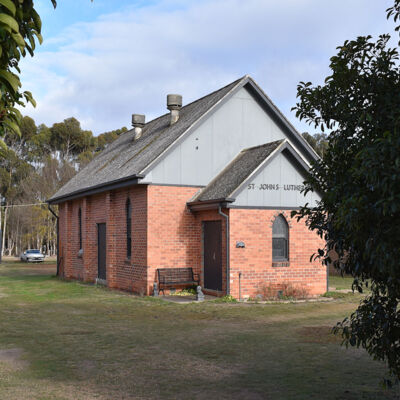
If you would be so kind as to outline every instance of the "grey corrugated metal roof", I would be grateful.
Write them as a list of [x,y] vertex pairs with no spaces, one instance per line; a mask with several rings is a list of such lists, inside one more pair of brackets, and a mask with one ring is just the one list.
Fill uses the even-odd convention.
[[142,137],[134,142],[134,130],[127,131],[111,144],[48,200],[50,202],[98,187],[139,175],[142,171],[192,126],[196,121],[216,104],[243,80],[248,78],[245,76],[218,90],[181,108],[179,121],[170,127],[170,117],[168,113],[147,123],[143,129]]
[[272,152],[278,148],[286,140],[279,140],[243,150],[203,189],[199,193],[191,202],[205,201],[226,199],[230,197],[235,191],[253,172],[260,164],[270,156]]

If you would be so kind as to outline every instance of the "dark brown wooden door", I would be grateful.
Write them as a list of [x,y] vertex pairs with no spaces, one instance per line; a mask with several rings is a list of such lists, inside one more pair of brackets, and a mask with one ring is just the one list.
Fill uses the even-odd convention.
[[106,224],[104,223],[99,223],[101,224],[97,224],[98,228],[98,278],[104,280],[106,280]]
[[221,221],[205,221],[203,224],[203,240],[204,274],[204,287],[207,289],[222,291],[222,228]]

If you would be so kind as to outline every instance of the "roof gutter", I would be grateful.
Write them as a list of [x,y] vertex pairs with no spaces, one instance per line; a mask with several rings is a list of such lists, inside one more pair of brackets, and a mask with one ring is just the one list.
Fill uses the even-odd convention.
[[219,209],[220,207],[227,208],[228,208],[228,203],[232,203],[236,200],[233,198],[221,198],[219,199],[215,199],[200,201],[196,201],[188,202],[187,205],[189,209],[193,212],[205,210]]
[[229,296],[230,294],[230,254],[229,250],[230,244],[230,230],[229,215],[226,214],[222,212],[221,204],[218,209],[218,214],[222,216],[225,219],[226,223],[226,295]]
[[111,190],[117,189],[137,184],[139,180],[144,178],[146,175],[136,174],[130,176],[126,178],[119,179],[103,184],[96,185],[86,189],[80,190],[64,195],[48,199],[46,202],[49,204],[58,204],[67,201],[76,199],[82,197],[96,194]]

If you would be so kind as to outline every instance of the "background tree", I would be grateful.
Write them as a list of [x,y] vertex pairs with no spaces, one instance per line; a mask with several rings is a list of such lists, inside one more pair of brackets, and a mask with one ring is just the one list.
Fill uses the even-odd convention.
[[51,134],[50,143],[52,149],[60,151],[60,158],[67,161],[72,160],[79,154],[90,149],[92,144],[92,132],[88,131],[83,131],[78,120],[72,117],[66,119],[60,123],[55,123],[50,129]]
[[322,158],[324,154],[328,145],[328,135],[324,133],[319,133],[312,135],[306,132],[305,131],[302,135],[315,151]]
[[4,139],[8,147],[0,150],[0,191],[2,199],[0,210],[0,227],[4,230],[3,240],[3,254],[12,255],[19,255],[22,250],[34,247],[43,248],[49,256],[55,254],[56,248],[56,222],[44,203],[50,197],[92,159],[98,153],[117,138],[123,132],[127,131],[126,127],[109,132],[105,132],[94,138],[91,131],[82,130],[79,121],[72,117],[56,123],[49,128],[43,124],[37,126],[32,118],[26,116],[21,119],[21,135],[8,130]]
[[[322,257],[325,262],[330,262],[329,252],[333,250],[340,256],[334,265],[342,272],[354,276],[353,288],[362,291],[369,280],[371,290],[354,313],[335,327],[335,332],[341,332],[347,345],[364,347],[374,358],[387,361],[391,373],[400,378],[400,314],[399,310],[400,288],[400,105],[400,73],[398,48],[389,48],[390,35],[384,34],[374,41],[368,36],[345,42],[338,50],[338,54],[330,59],[331,74],[322,86],[301,82],[298,87],[298,102],[295,108],[296,115],[322,131],[331,130],[323,159],[314,163],[306,183],[305,191],[317,191],[322,194],[322,201],[314,208],[304,207],[297,214],[298,219],[305,218],[310,228],[317,231],[326,241],[326,248],[318,250],[317,257]],[[398,22],[400,13],[400,0],[394,0],[394,6],[387,10],[387,16]]]

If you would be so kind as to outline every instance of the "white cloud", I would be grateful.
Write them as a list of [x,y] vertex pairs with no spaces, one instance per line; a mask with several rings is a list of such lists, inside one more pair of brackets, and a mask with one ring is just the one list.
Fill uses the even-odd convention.
[[78,117],[84,129],[91,129],[96,133],[129,125],[132,112],[145,113],[148,119],[165,112],[165,99],[167,92],[183,93],[185,104],[247,73],[251,74],[296,126],[303,129],[290,113],[290,109],[295,103],[296,85],[301,80],[321,80],[327,73],[329,58],[345,39],[368,33],[375,34],[390,30],[385,20],[385,8],[391,3],[368,0],[338,1],[332,2],[316,0],[240,0],[165,1],[142,8],[128,7],[121,12],[101,16],[94,22],[74,24],[55,37],[49,38],[43,47],[34,57],[23,62],[23,88],[32,90],[38,103],[37,109],[27,108],[23,113],[33,116],[37,123],[43,122],[49,125],[70,116]]

